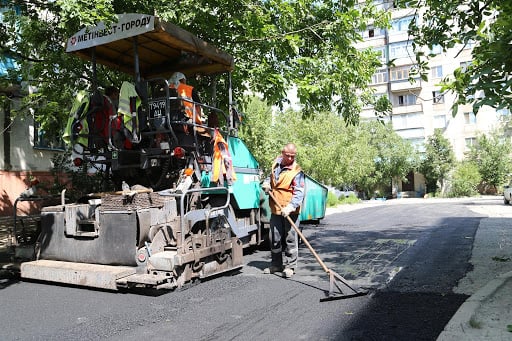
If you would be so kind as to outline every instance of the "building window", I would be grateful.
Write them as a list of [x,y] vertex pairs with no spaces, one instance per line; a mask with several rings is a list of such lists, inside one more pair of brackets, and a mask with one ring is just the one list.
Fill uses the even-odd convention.
[[435,66],[431,68],[431,74],[432,78],[442,78],[443,76],[443,70],[441,65],[439,66]]
[[409,16],[411,17],[406,17],[397,19],[392,21],[392,26],[390,32],[391,33],[403,33],[408,31],[408,29],[409,25],[414,18],[413,16]]
[[45,131],[40,128],[40,124],[36,121],[34,121],[34,132],[33,130],[34,138],[34,144],[33,149],[41,149],[58,150],[60,151],[65,150],[65,146],[61,136],[49,136]]
[[380,98],[381,98],[385,96],[387,97],[387,94],[385,93],[377,93],[373,94],[373,100],[375,104]]
[[430,55],[438,55],[442,53],[443,51],[441,46],[437,44],[436,44],[434,45],[433,45],[429,52]]
[[464,45],[464,49],[472,49],[475,45],[475,41],[473,40],[471,40],[465,43],[467,44]]
[[386,10],[392,8],[393,8],[393,1],[383,0],[374,0],[373,3],[374,6],[375,4],[376,9],[381,10]]
[[385,93],[374,93],[372,96],[373,98],[371,102],[366,104],[365,107],[366,109],[373,108],[374,108],[375,103],[377,103],[377,102],[381,97],[386,96],[387,98],[387,94]]
[[403,42],[393,43],[389,45],[389,51],[390,59],[403,58],[410,57],[414,56],[414,53],[411,41],[405,41]]
[[474,137],[470,137],[472,138],[465,138],[465,144],[466,150],[468,150],[472,147],[476,145],[476,138]]
[[434,128],[440,128],[442,129],[446,127],[446,115],[442,114],[444,115],[435,115],[433,118],[433,122]]
[[386,63],[387,62],[386,53],[386,48],[384,47],[376,47],[378,48],[374,48],[374,50],[377,55],[377,56],[382,63]]
[[414,105],[416,104],[417,99],[416,95],[410,94],[405,94],[403,95],[398,95],[396,96],[395,105],[399,106],[403,106]]
[[393,125],[393,129],[397,130],[410,129],[414,128],[423,127],[424,124],[423,119],[423,113],[417,112],[413,113],[398,115],[394,115],[392,121]]
[[407,80],[409,77],[409,73],[411,69],[411,66],[402,66],[404,67],[399,67],[391,69],[390,74],[391,81]]
[[510,110],[507,108],[504,108],[496,110],[496,112],[499,118],[500,117],[506,117],[510,116]]
[[467,68],[471,65],[471,61],[460,62],[460,67],[462,72],[466,72]]
[[433,103],[436,104],[440,104],[444,103],[444,94],[439,91],[434,91],[432,92],[433,98]]
[[367,38],[382,37],[385,35],[385,30],[380,28],[369,27],[367,30],[361,32],[361,36],[365,39]]
[[424,138],[410,138],[412,139],[407,139],[415,149],[417,152],[422,153],[426,153],[425,140]]
[[387,83],[388,81],[388,73],[387,69],[380,69],[376,71],[376,72],[372,77],[372,83],[370,84],[374,84]]
[[464,112],[464,116],[465,124],[467,125],[476,124],[476,115],[472,112],[466,112],[465,114]]

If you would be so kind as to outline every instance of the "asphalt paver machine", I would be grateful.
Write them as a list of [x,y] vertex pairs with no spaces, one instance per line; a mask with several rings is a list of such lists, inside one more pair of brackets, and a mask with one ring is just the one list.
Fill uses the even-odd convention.
[[169,79],[177,71],[187,76],[229,74],[234,67],[233,57],[179,27],[151,15],[118,14],[118,21],[107,25],[103,23],[83,29],[67,40],[66,51],[91,62],[94,75],[98,64],[133,76],[133,81],[121,84],[118,109],[93,83],[90,93],[79,92],[71,113],[64,139],[72,146],[75,163],[87,162],[102,168],[116,185],[116,191],[91,194],[75,203],[67,203],[43,208],[41,215],[41,233],[37,243],[35,260],[21,264],[22,278],[113,290],[138,287],[165,289],[179,288],[188,282],[239,268],[243,265],[243,247],[260,244],[268,233],[264,230],[259,165],[237,133],[238,115],[232,106],[225,111],[197,102],[174,91]]

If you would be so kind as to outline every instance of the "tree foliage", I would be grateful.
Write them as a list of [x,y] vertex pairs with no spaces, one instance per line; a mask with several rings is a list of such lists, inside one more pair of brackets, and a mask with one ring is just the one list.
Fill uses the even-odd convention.
[[[298,97],[308,115],[332,108],[349,123],[358,123],[360,104],[371,97],[366,86],[375,69],[380,63],[371,49],[359,51],[352,45],[361,39],[359,30],[364,30],[369,22],[382,27],[388,26],[389,14],[377,11],[372,4],[360,4],[356,1],[327,2],[310,0],[278,1],[230,0],[217,1],[205,0],[184,0],[171,3],[161,0],[144,1],[98,0],[88,2],[79,0],[33,1],[11,0],[2,3],[16,11],[5,13],[0,40],[1,54],[16,56],[20,64],[19,75],[24,83],[38,89],[36,93],[26,98],[26,107],[38,108],[36,114],[46,128],[58,127],[53,121],[63,122],[74,91],[87,88],[92,76],[91,67],[79,59],[64,53],[64,41],[82,27],[101,20],[112,21],[115,13],[142,13],[153,14],[178,25],[235,56],[235,70],[233,74],[234,94],[239,98],[248,89],[262,94],[268,103],[280,105],[287,101],[286,93],[294,84],[298,90]],[[98,70],[99,85],[106,86],[119,80],[119,76],[100,66]]]
[[478,186],[481,181],[481,177],[479,172],[478,167],[474,162],[470,161],[463,161],[457,163],[452,175],[451,180],[451,188],[447,196],[453,197],[472,196],[478,194]]
[[308,175],[321,182],[338,188],[346,186],[355,187],[368,193],[372,193],[374,189],[382,185],[389,186],[392,178],[404,178],[409,171],[415,167],[417,156],[411,145],[399,137],[390,125],[384,125],[378,122],[363,122],[358,126],[347,126],[343,120],[333,113],[325,112],[309,117],[300,112],[291,109],[284,112],[275,111],[272,115],[271,109],[266,103],[253,97],[246,108],[244,123],[239,134],[257,157],[267,176],[272,162],[280,153],[282,146],[289,142],[296,143],[298,150],[297,160]]
[[453,168],[455,163],[455,156],[451,144],[443,135],[441,129],[435,129],[434,134],[429,137],[425,147],[426,147],[425,156],[420,165],[420,172],[424,175],[426,184],[426,189],[428,193],[437,192],[439,183],[441,189],[443,189],[444,181],[446,180],[449,173]]
[[507,177],[511,170],[511,164],[512,160],[510,156],[512,149],[510,142],[499,137],[500,136],[496,133],[489,136],[483,135],[478,136],[475,145],[471,148],[468,156],[477,166],[482,179],[486,185],[489,185],[495,188],[501,185],[506,181]]
[[279,142],[277,143],[281,146],[288,142],[294,142],[298,148],[298,160],[305,172],[317,180],[329,185],[337,186],[356,183],[369,174],[374,167],[373,159],[375,151],[365,147],[370,136],[354,126],[346,126],[342,119],[332,113],[324,112],[311,117],[304,118],[301,112],[289,110],[283,113],[277,113],[274,118],[273,127],[273,134]]
[[416,19],[411,23],[410,33],[414,39],[414,45],[418,47],[417,60],[421,71],[429,71],[425,60],[429,57],[423,47],[441,46],[445,50],[452,48],[459,49],[459,54],[464,48],[472,46],[472,61],[471,65],[458,68],[454,74],[454,78],[446,79],[443,90],[450,90],[455,92],[458,96],[453,108],[454,116],[459,105],[472,104],[475,115],[483,105],[487,105],[497,108],[510,108],[512,104],[512,80],[510,76],[512,69],[510,61],[510,42],[512,38],[512,22],[510,18],[512,14],[512,3],[508,1],[488,0],[489,1],[437,0],[399,0],[399,5],[410,8],[426,6],[425,10],[418,10]]
[[390,184],[392,178],[406,181],[406,176],[409,172],[417,167],[418,160],[418,156],[410,142],[399,136],[393,129],[391,124],[384,125],[377,122],[368,123],[370,130],[374,136],[371,140],[371,145],[375,146],[377,150],[377,155],[375,159],[376,171],[379,175],[377,178],[385,181],[377,184],[383,186]]
[[239,135],[250,149],[256,160],[258,160],[260,167],[265,174],[269,173],[276,153],[283,147],[273,138],[272,121],[272,107],[262,100],[252,95],[244,101],[246,104],[244,109],[242,125],[239,130]]

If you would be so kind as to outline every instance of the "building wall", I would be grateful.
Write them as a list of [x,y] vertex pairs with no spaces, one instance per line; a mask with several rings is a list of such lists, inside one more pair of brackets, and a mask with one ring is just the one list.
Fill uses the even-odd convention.
[[[44,185],[53,183],[53,177],[50,173],[52,166],[51,160],[54,154],[63,152],[62,151],[53,149],[34,147],[34,126],[32,118],[13,118],[10,128],[5,126],[5,112],[0,108],[0,195],[2,198],[0,205],[0,216],[8,216],[13,214],[13,208],[16,200],[23,191],[29,186],[31,178],[35,177]],[[18,214],[22,214],[35,213],[43,202],[23,202],[18,205]],[[4,145],[6,134],[9,129],[10,133],[10,164],[6,164],[6,156],[4,153]]]
[[[46,192],[41,188],[52,185],[54,181],[53,175],[47,171],[0,171],[0,184],[1,182],[0,193],[1,198],[0,207],[0,216],[13,216],[15,205],[17,215],[23,215],[34,214],[40,211],[41,207],[55,204],[59,202],[59,195],[54,198],[50,198]],[[36,186],[37,190],[35,196],[39,197],[35,200],[28,200],[20,197],[20,194],[30,186],[30,181],[35,178],[39,179],[40,184]],[[64,181],[64,178],[59,179]]]

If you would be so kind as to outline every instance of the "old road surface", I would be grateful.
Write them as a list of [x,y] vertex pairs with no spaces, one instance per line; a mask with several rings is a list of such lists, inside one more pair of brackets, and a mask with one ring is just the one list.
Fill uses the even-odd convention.
[[497,196],[492,200],[484,198],[478,199],[445,200],[427,199],[404,199],[381,202],[376,201],[330,209],[319,225],[303,225],[303,232],[326,265],[349,281],[350,285],[365,287],[370,290],[368,295],[349,299],[320,302],[329,288],[329,279],[303,243],[300,247],[300,259],[297,274],[288,280],[275,275],[264,275],[262,271],[269,261],[269,250],[252,250],[245,255],[245,266],[239,271],[226,274],[174,292],[152,293],[120,293],[25,281],[14,276],[0,281],[0,340],[297,340],[435,340],[455,312],[468,296],[454,293],[453,289],[471,268],[469,261],[474,237],[480,220],[487,216],[470,208],[474,204],[504,205]]

